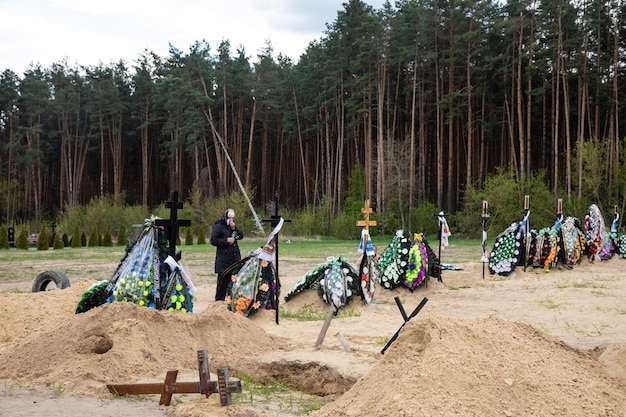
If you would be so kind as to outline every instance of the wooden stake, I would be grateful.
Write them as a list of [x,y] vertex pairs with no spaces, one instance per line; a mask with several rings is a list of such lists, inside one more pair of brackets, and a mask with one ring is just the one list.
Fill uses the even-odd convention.
[[349,345],[347,341],[344,337],[341,332],[338,332],[336,335],[343,347],[346,352],[351,352],[350,346]]
[[333,317],[336,315],[337,309],[333,302],[331,303],[324,323],[321,330],[314,347],[317,348],[321,345],[324,339]]

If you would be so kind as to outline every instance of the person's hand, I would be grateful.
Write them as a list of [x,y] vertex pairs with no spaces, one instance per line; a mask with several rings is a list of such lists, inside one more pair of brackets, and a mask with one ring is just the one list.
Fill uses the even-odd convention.
[[235,224],[234,220],[231,219],[229,224],[230,224],[231,229],[234,230],[235,228]]
[[227,240],[228,243],[232,245],[233,244],[235,243],[235,238],[233,237],[228,237]]

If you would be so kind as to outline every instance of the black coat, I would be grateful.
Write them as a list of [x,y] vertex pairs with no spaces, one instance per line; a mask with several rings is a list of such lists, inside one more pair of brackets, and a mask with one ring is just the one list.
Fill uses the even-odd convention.
[[[210,243],[217,248],[215,262],[215,273],[219,274],[232,264],[242,259],[237,242],[244,236],[242,231],[236,226],[234,231],[226,223],[225,219],[219,219],[215,221],[211,234]],[[235,237],[235,244],[229,244],[226,240],[230,237]]]

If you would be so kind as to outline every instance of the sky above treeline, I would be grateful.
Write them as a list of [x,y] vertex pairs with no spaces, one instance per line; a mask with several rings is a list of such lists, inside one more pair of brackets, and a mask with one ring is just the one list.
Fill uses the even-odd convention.
[[[296,63],[311,42],[322,38],[328,24],[333,23],[346,0],[233,0],[227,1],[187,0],[0,0],[0,71],[10,69],[20,75],[33,63],[48,68],[54,63],[66,60],[71,67],[75,65],[88,66],[106,65],[123,59],[131,67],[146,49],[164,57],[169,55],[170,45],[186,53],[196,41],[207,41],[214,55],[223,39],[230,41],[232,55],[242,46],[253,62],[269,40],[275,53],[291,57]],[[381,8],[385,0],[364,0],[377,10]]]

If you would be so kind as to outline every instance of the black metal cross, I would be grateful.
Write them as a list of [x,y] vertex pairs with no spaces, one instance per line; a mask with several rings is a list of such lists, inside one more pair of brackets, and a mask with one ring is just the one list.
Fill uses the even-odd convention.
[[179,227],[190,226],[192,221],[188,220],[178,220],[178,209],[183,209],[183,203],[178,201],[178,192],[174,191],[171,195],[171,201],[167,201],[165,204],[165,208],[170,208],[170,219],[156,219],[156,226],[162,226],[166,229],[169,243],[169,255],[173,257],[176,261],[180,261],[181,255],[176,253],[176,243],[178,239],[179,231]]
[[[279,255],[278,232],[275,237],[275,260],[276,280],[275,303],[276,308],[275,313],[275,318],[276,324],[279,324],[279,296],[278,292],[279,280]],[[280,221],[279,210],[279,194],[278,192],[275,193],[274,208],[274,215],[272,215],[270,219],[263,219],[262,222],[271,222],[272,228],[274,228],[278,225]],[[284,219],[284,222],[291,222],[291,220]]]
[[398,296],[394,298],[397,305],[404,320],[403,324],[400,327],[387,343],[380,353],[384,355],[386,351],[397,338],[399,336],[400,332],[407,323],[418,314],[425,305],[428,300],[425,296],[420,303],[411,314],[410,316],[407,316],[406,312]]

